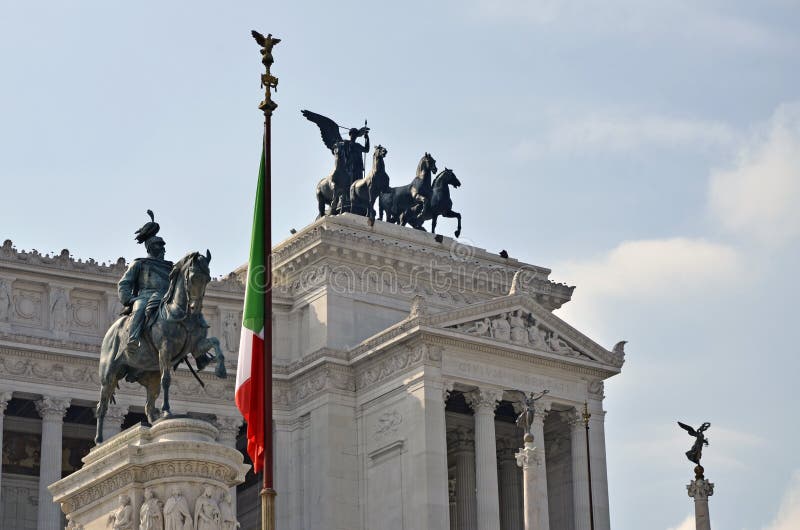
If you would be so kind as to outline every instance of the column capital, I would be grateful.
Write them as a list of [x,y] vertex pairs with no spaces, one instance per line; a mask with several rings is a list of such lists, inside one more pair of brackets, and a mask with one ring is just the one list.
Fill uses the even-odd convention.
[[446,379],[442,381],[442,391],[443,405],[445,405],[449,397],[453,390],[454,386],[454,381]]
[[503,393],[502,389],[482,388],[478,388],[464,394],[466,402],[473,410],[477,414],[493,414],[502,397]]
[[35,401],[35,406],[39,414],[44,421],[62,420],[71,402],[71,398],[67,397],[62,397],[44,396],[39,400]]
[[585,428],[583,417],[581,411],[576,409],[572,409],[560,413],[562,420],[569,425],[572,432],[574,433],[576,430]]
[[121,425],[123,422],[126,415],[128,414],[130,405],[129,404],[116,403],[112,404],[109,404],[106,412],[105,419],[111,424],[116,424]]
[[705,479],[697,479],[692,481],[687,486],[688,496],[697,500],[706,500],[713,495],[714,488],[714,484]]
[[215,424],[219,432],[218,440],[221,442],[235,443],[237,437],[241,426],[243,422],[243,418],[240,416],[224,416],[216,415]]
[[540,452],[536,450],[533,442],[526,442],[524,447],[519,450],[515,455],[516,461],[518,466],[524,469],[529,469],[533,467],[537,467],[541,465],[541,459]]
[[12,391],[0,391],[0,415],[4,415],[6,409],[9,401],[12,399],[13,395]]

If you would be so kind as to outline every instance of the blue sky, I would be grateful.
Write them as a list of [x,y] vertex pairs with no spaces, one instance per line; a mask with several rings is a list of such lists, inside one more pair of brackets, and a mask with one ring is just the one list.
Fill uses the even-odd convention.
[[[621,337],[630,340],[624,373],[606,385],[607,433],[612,522],[614,530],[685,529],[692,505],[684,490],[692,471],[682,454],[692,442],[673,423],[712,421],[706,475],[718,485],[710,506],[715,529],[782,530],[800,527],[800,459],[796,450],[798,347],[795,339],[800,201],[800,4],[795,0],[736,1],[448,0],[437,2],[235,2],[6,2],[0,3],[0,178],[3,184],[0,235],[22,248],[50,252],[68,248],[77,257],[109,260],[141,253],[131,237],[149,207],[155,210],[172,258],[190,249],[212,249],[214,274],[223,274],[245,261],[261,132],[258,50],[248,33],[252,27],[281,36],[273,70],[280,80],[274,124],[274,239],[314,220],[314,184],[331,170],[331,161],[313,126],[299,115],[303,107],[328,115],[347,126],[370,122],[373,142],[388,147],[387,170],[395,185],[408,182],[422,153],[428,151],[457,173],[464,186],[453,193],[455,208],[464,214],[463,240],[553,269],[553,279],[577,285],[574,299],[558,313],[608,347]],[[451,233],[455,224],[443,220],[440,230]]]

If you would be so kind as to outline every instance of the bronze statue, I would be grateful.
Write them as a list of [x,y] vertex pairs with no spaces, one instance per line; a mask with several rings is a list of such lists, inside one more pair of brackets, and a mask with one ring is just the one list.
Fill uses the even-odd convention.
[[[120,381],[137,382],[147,389],[145,411],[149,422],[155,422],[159,413],[154,402],[163,389],[162,417],[170,417],[169,390],[171,382],[171,370],[184,361],[194,371],[187,358],[190,354],[194,358],[198,370],[202,370],[214,359],[217,364],[215,374],[221,378],[227,377],[223,355],[218,338],[207,336],[208,325],[202,315],[202,304],[206,287],[211,278],[209,268],[211,253],[191,252],[173,265],[164,259],[164,242],[156,234],[159,228],[153,217],[152,212],[148,211],[152,221],[137,231],[137,239],[145,243],[150,257],[133,261],[120,283],[120,300],[130,307],[130,315],[125,314],[111,325],[104,337],[100,351],[99,370],[101,393],[96,411],[97,421],[96,443],[102,443],[104,417]],[[212,356],[208,352],[213,348],[216,353]]]
[[461,214],[452,209],[452,202],[449,191],[449,186],[460,187],[461,183],[451,169],[445,168],[434,180],[432,186],[432,190],[428,205],[427,212],[424,207],[417,218],[416,222],[421,225],[425,221],[429,219],[432,221],[431,232],[435,234],[437,220],[440,215],[444,217],[453,218],[457,218],[458,224],[454,234],[457,239],[460,235],[461,231]]
[[703,433],[712,425],[708,422],[703,423],[697,430],[693,429],[692,427],[681,422],[677,422],[680,427],[688,432],[690,436],[695,437],[696,439],[691,449],[685,453],[689,460],[699,466],[702,456],[702,450],[704,445],[709,445],[709,442]]
[[261,46],[262,63],[266,69],[266,73],[261,74],[261,85],[265,90],[265,98],[259,105],[259,109],[265,112],[265,115],[270,114],[277,108],[277,104],[271,99],[271,94],[270,89],[274,88],[277,92],[278,78],[271,75],[270,69],[274,61],[272,50],[275,44],[281,43],[281,39],[275,38],[269,33],[266,38],[259,32],[252,30],[251,33],[259,46]]
[[[351,128],[348,132],[349,139],[343,140],[339,132],[340,127],[331,119],[316,113],[303,109],[302,115],[317,125],[324,143],[331,151],[335,158],[335,169],[327,179],[331,183],[327,185],[332,191],[330,214],[334,215],[349,210],[350,197],[349,192],[350,186],[358,179],[364,178],[364,167],[362,155],[370,150],[369,129],[366,125],[360,128]],[[358,144],[357,139],[364,136],[364,145]],[[318,185],[317,195],[319,201],[322,183]],[[322,216],[325,212],[320,212]]]
[[529,393],[518,391],[523,396],[522,403],[524,408],[518,416],[516,420],[516,425],[524,431],[526,435],[531,434],[531,428],[533,424],[533,420],[535,415],[535,402],[543,398],[547,394],[549,393],[549,390],[544,390],[538,393],[533,392]]
[[373,207],[375,200],[380,194],[389,190],[389,177],[386,172],[384,159],[389,151],[384,147],[379,145],[374,149],[372,170],[365,179],[358,179],[350,186],[350,212],[367,216],[371,219],[375,219],[375,211]]
[[420,212],[425,211],[431,192],[431,176],[437,172],[436,161],[427,151],[418,164],[415,178],[408,185],[390,188],[388,192],[381,194],[379,201],[379,219],[383,219],[384,211],[386,215],[386,221],[403,225],[408,224],[417,229],[422,229],[421,222],[417,222]]

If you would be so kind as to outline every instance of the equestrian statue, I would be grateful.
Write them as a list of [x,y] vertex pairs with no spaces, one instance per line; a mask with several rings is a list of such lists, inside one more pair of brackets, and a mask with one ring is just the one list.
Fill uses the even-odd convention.
[[[125,308],[120,318],[113,323],[105,335],[100,349],[99,372],[101,384],[100,399],[96,408],[97,426],[95,441],[98,445],[103,442],[103,424],[109,402],[113,402],[120,381],[137,382],[146,388],[147,395],[145,409],[148,421],[152,423],[159,418],[159,410],[154,406],[159,393],[163,391],[161,417],[170,417],[169,391],[171,382],[171,372],[183,361],[202,384],[187,357],[193,357],[198,371],[204,369],[211,361],[216,361],[215,376],[222,378],[227,377],[222,350],[218,338],[207,336],[208,325],[202,314],[202,304],[206,287],[211,278],[209,268],[211,253],[191,252],[174,264],[165,259],[165,242],[158,234],[160,227],[155,221],[152,211],[147,210],[151,220],[136,232],[136,241],[145,245],[148,257],[133,260],[118,285],[119,300]],[[207,353],[213,348],[215,355]]]
[[[370,151],[369,129],[366,125],[360,128],[350,128],[348,132],[349,139],[344,140],[339,132],[340,127],[331,119],[316,113],[303,109],[302,115],[318,126],[323,141],[326,147],[331,150],[335,162],[334,169],[330,175],[320,181],[317,187],[317,196],[319,208],[319,217],[325,216],[325,205],[330,205],[329,213],[333,215],[347,211],[350,207],[350,187],[355,181],[364,177],[364,164],[361,156]],[[364,136],[364,145],[358,144],[357,138]]]

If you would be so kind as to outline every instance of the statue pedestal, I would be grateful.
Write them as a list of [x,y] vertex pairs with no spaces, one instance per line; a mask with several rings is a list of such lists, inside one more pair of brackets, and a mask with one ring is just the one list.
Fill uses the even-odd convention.
[[[167,528],[183,528],[182,520],[189,518],[194,522],[197,513],[216,521],[217,526],[205,526],[233,530],[236,525],[229,493],[231,487],[243,482],[247,468],[239,451],[214,441],[218,433],[216,427],[205,421],[187,418],[158,420],[152,427],[138,425],[121,432],[95,448],[83,459],[84,465],[80,470],[48,487],[55,501],[59,503],[69,522],[68,528],[87,530],[140,530],[161,529],[158,520],[175,522]],[[151,523],[146,524],[149,515]]]
[[690,482],[687,486],[688,495],[694,499],[695,507],[696,530],[710,530],[710,519],[708,502],[708,498],[713,495],[714,488],[714,484],[705,479],[702,468],[699,464],[695,470],[696,474],[696,478]]

